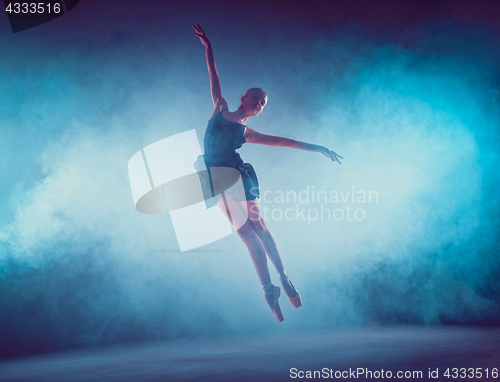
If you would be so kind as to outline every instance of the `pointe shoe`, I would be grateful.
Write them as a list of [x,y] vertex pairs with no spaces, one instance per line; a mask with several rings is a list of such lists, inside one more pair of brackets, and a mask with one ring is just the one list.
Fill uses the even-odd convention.
[[301,307],[302,303],[300,295],[296,289],[291,281],[290,281],[288,276],[285,276],[284,280],[280,274],[280,280],[283,286],[283,288],[291,304],[296,308]]
[[280,322],[284,320],[279,304],[278,300],[280,296],[280,288],[276,286],[273,285],[271,289],[268,291],[264,290],[265,298],[277,320]]

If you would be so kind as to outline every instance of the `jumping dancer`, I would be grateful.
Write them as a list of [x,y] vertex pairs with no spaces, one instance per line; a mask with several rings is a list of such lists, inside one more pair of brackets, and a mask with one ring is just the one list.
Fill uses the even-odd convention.
[[282,286],[292,305],[297,308],[302,304],[301,297],[286,273],[274,238],[267,226],[261,214],[258,200],[259,196],[259,190],[258,181],[253,167],[249,164],[243,162],[236,150],[246,142],[248,143],[287,147],[321,153],[332,160],[340,163],[341,156],[323,146],[316,145],[281,137],[262,134],[246,126],[247,121],[252,117],[259,115],[267,103],[267,95],[265,91],[259,88],[249,88],[241,98],[241,104],[236,111],[230,112],[226,101],[222,95],[220,83],[211,44],[202,28],[198,24],[194,27],[195,33],[205,47],[214,110],[208,124],[204,139],[204,159],[207,167],[231,167],[240,171],[245,193],[243,200],[226,197],[219,200],[218,204],[224,214],[235,227],[238,234],[248,249],[264,291],[266,300],[276,318],[281,322],[283,318],[278,300],[280,296],[280,288],[272,284],[267,263],[267,255],[279,274]]

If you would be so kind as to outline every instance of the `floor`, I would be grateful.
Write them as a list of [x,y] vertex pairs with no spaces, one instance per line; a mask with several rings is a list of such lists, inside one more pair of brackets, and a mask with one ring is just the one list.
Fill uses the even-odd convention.
[[[500,327],[454,327],[390,327],[336,331],[319,331],[296,334],[273,334],[190,339],[178,339],[170,341],[116,346],[104,349],[76,351],[10,360],[0,361],[0,381],[218,381],[271,381],[357,379],[365,380],[398,379],[426,381],[500,381],[500,375],[495,374],[496,369],[500,374]],[[450,373],[449,378],[444,375],[448,368]],[[467,368],[465,375],[461,368]],[[421,375],[412,373],[422,371]],[[431,370],[433,378],[428,377]]]

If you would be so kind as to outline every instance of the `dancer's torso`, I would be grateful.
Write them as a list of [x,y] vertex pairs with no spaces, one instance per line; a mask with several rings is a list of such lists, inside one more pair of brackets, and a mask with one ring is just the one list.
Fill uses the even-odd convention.
[[209,122],[205,133],[204,142],[204,156],[206,165],[210,167],[222,166],[233,167],[237,167],[243,163],[242,159],[236,151],[239,148],[246,142],[244,136],[245,125],[227,120],[219,111]]

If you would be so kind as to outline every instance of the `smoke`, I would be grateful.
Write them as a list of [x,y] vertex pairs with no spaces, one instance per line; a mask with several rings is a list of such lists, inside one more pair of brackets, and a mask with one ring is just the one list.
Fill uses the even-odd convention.
[[[485,28],[440,21],[423,25],[403,45],[389,35],[375,36],[357,26],[344,26],[327,33],[310,32],[292,39],[276,31],[269,39],[250,38],[244,61],[238,54],[238,41],[213,40],[223,91],[232,111],[246,89],[257,85],[268,91],[269,103],[262,115],[248,123],[258,131],[324,145],[345,157],[341,166],[316,153],[248,144],[240,150],[242,158],[256,167],[267,223],[276,239],[288,274],[302,295],[304,306],[296,310],[290,307],[283,293],[281,303],[286,321],[278,326],[264,299],[252,261],[236,234],[206,247],[205,252],[179,253],[169,216],[142,215],[134,207],[127,174],[128,159],[141,148],[168,136],[195,128],[201,141],[207,120],[212,112],[203,49],[195,40],[189,49],[170,40],[168,51],[156,37],[144,40],[125,32],[102,39],[43,41],[28,34],[20,43],[1,42],[8,54],[2,61],[2,149],[7,160],[1,164],[0,273],[2,356],[7,356],[124,341],[154,340],[171,337],[282,330],[287,331],[355,325],[398,323],[441,324],[445,323],[498,324],[498,265],[498,126],[498,43]],[[303,192],[301,201],[279,199],[283,195]],[[328,194],[328,201],[316,198],[320,190]]]

